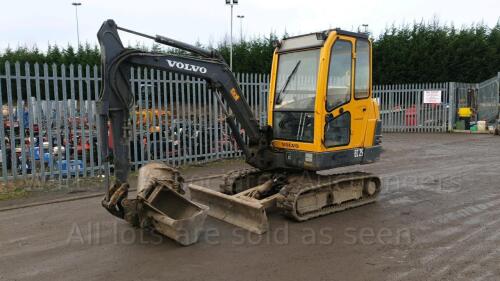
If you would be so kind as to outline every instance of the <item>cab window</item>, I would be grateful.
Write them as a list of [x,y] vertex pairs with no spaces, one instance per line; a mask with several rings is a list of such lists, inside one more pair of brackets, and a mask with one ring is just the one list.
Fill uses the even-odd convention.
[[326,147],[331,147],[348,145],[350,141],[350,125],[351,117],[349,112],[345,112],[340,115],[332,119],[327,121],[325,129],[325,138],[324,142]]
[[328,79],[327,98],[327,103],[326,107],[329,112],[339,106],[349,102],[350,101],[351,85],[352,54],[352,45],[349,41],[341,40],[337,40],[332,47],[330,59]]
[[369,97],[369,82],[370,68],[369,70],[370,61],[369,44],[367,40],[358,39],[356,43],[356,52],[355,75],[355,88],[354,97],[357,99],[361,99]]
[[275,93],[273,119],[273,134],[276,139],[305,142],[313,142],[314,138],[314,115],[316,91],[318,66],[319,65],[320,49],[313,49],[281,54],[279,56]]
[[314,111],[316,91],[317,76],[319,61],[320,49],[301,51],[279,55],[278,67],[275,92],[275,110],[285,111],[286,110],[293,110]]

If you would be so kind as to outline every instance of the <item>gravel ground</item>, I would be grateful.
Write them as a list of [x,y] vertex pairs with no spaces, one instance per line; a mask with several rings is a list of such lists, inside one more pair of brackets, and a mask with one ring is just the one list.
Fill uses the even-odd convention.
[[[207,219],[205,231],[197,244],[185,248],[155,234],[135,229],[108,214],[100,205],[100,197],[0,212],[0,280],[341,280],[500,280],[500,160],[500,137],[488,135],[428,134],[385,134],[384,139],[385,151],[380,161],[373,165],[352,167],[337,171],[361,170],[378,174],[383,179],[383,189],[377,203],[301,223],[292,222],[275,213],[270,215],[271,230],[260,237],[211,218]],[[188,178],[222,173],[226,170],[246,167],[242,161],[223,161],[209,165],[182,169]]]

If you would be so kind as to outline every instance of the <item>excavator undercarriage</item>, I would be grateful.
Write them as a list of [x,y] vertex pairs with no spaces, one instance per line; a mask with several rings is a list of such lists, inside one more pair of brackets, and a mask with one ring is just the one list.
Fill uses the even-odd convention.
[[[308,171],[292,173],[271,174],[250,169],[241,171],[232,171],[225,175],[225,182],[221,186],[221,193],[195,184],[189,184],[190,193],[193,200],[209,207],[208,214],[217,218],[259,234],[266,232],[268,228],[268,223],[266,210],[277,210],[287,217],[296,221],[305,221],[320,216],[330,214],[374,202],[380,191],[380,179],[376,176],[368,173],[358,172],[341,174],[323,175]],[[228,194],[229,187],[233,187],[233,193]],[[227,180],[234,179],[233,183]]]

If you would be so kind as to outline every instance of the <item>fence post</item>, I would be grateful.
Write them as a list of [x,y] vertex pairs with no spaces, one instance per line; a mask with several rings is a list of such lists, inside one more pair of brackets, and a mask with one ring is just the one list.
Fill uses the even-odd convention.
[[[13,95],[12,92],[11,67],[9,61],[5,62],[6,79],[7,101],[9,112],[8,120],[9,124],[9,134],[10,156],[11,160],[10,163],[10,167],[13,179],[16,179],[17,173],[16,169],[17,165],[16,157],[15,144],[15,139],[13,127],[14,127],[14,108],[12,98]],[[7,154],[7,150],[5,148],[6,152]]]
[[[70,172],[70,162],[71,158],[70,155],[72,147],[70,143],[70,131],[71,127],[70,120],[70,105],[68,101],[68,95],[67,88],[69,81],[66,76],[67,69],[65,64],[62,64],[60,67],[61,78],[62,84],[61,83],[62,88],[63,110],[62,115],[63,115],[62,119],[64,124],[64,132],[63,139],[65,140],[64,144],[65,152],[66,172],[66,176],[68,179],[71,177]],[[61,167],[63,166],[61,162]],[[60,173],[63,171],[59,171]]]
[[500,71],[497,74],[497,103],[499,106],[497,106],[497,117],[496,115],[497,120],[500,119]]
[[[61,146],[62,148],[61,141],[62,137],[61,128],[61,107],[59,103],[59,92],[58,81],[59,79],[57,70],[57,66],[54,62],[52,65],[53,87],[54,95],[53,100],[49,102],[54,103],[55,107],[55,141],[58,143],[53,146],[53,150],[49,152],[53,158],[57,159],[55,164],[57,168],[55,169],[58,174],[59,184],[62,180],[62,157]],[[57,148],[57,156],[54,155],[55,148]]]
[[2,176],[4,181],[7,181],[8,177],[7,172],[8,174],[7,159],[7,150],[5,138],[7,137],[5,134],[4,127],[4,123],[3,108],[4,104],[3,103],[2,79],[0,79],[0,103],[2,112],[0,120],[0,141],[1,151],[0,156],[2,171]]
[[28,119],[29,141],[29,149],[30,169],[32,178],[34,179],[36,174],[36,165],[34,147],[35,147],[34,136],[34,128],[33,126],[34,122],[33,107],[31,97],[31,79],[32,81],[31,72],[31,66],[29,63],[25,63],[26,88],[26,101],[28,108]]
[[[24,106],[24,102],[22,92],[22,83],[20,62],[16,62],[15,67],[16,95],[17,99],[16,104],[17,111],[16,109],[17,120],[19,131],[18,137],[20,142],[20,161],[21,166],[18,173],[21,173],[23,178],[26,178],[27,172],[26,166],[27,162],[26,155],[25,137],[24,116],[25,109]],[[17,150],[16,152],[16,158],[17,156]]]
[[448,109],[448,127],[447,129],[450,133],[453,129],[453,124],[455,121],[455,107],[456,99],[455,101],[456,83],[454,82],[449,82],[448,85],[448,94],[449,98]]

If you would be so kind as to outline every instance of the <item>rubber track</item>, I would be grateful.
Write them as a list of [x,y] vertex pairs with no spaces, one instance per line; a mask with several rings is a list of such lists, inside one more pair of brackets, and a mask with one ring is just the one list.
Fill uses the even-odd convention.
[[[278,198],[277,203],[278,208],[283,211],[284,215],[297,221],[305,221],[317,217],[345,210],[374,202],[380,192],[380,179],[376,176],[372,174],[360,172],[322,176],[318,175],[314,177],[320,180],[320,182],[295,181],[288,184],[280,190],[280,194],[283,195]],[[335,205],[324,207],[318,210],[309,212],[304,214],[298,214],[296,208],[296,203],[298,198],[301,194],[315,190],[319,190],[324,187],[330,188],[330,186],[346,181],[359,180],[363,180],[372,178],[378,181],[377,189],[374,195],[354,201],[348,201]]]
[[223,175],[223,181],[224,183],[220,185],[220,189],[222,193],[228,194],[230,195],[236,193],[233,189],[233,183],[242,178],[254,173],[260,173],[264,172],[260,170],[255,168],[246,168],[248,169],[234,170],[233,170]]

